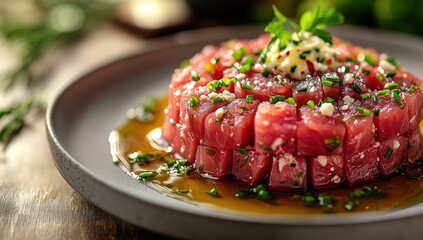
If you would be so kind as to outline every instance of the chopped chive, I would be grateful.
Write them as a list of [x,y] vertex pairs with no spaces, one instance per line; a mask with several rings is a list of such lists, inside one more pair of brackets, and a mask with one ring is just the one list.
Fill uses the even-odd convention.
[[154,171],[143,171],[145,172],[141,172],[138,176],[138,179],[141,180],[146,180],[146,179],[154,177],[158,175],[158,173]]
[[306,58],[307,57],[303,54],[300,54],[299,57],[300,59],[305,60]]
[[263,51],[263,49],[258,49],[254,51],[253,54],[257,56],[261,55],[261,54]]
[[376,64],[376,59],[372,56],[368,54],[365,54],[364,57],[364,61],[368,63],[372,66],[375,66]]
[[358,201],[351,201],[347,202],[344,206],[344,208],[348,211],[352,211],[356,208],[358,207],[359,203]]
[[311,109],[314,109],[315,108],[315,104],[314,101],[310,100],[307,102],[307,106]]
[[306,92],[307,91],[307,87],[302,87],[298,89],[297,88],[297,92]]
[[388,95],[389,94],[389,90],[379,90],[381,91],[377,91],[376,94],[377,96]]
[[322,83],[324,86],[333,87],[334,86],[334,82],[329,81],[327,80],[323,80]]
[[222,83],[222,86],[227,87],[229,87],[231,83],[231,80],[227,78],[223,78],[219,81]]
[[238,152],[244,155],[247,154],[247,150],[244,148],[239,147],[237,150]]
[[398,68],[399,70],[400,66],[398,62],[395,58],[389,56],[387,59],[387,61],[393,65],[393,67],[394,65],[397,70]]
[[285,99],[285,97],[283,96],[271,96],[269,100],[270,105],[271,104],[275,104],[280,101],[284,101]]
[[396,74],[396,72],[388,72],[386,75],[386,77],[391,78],[395,76]]
[[238,71],[241,73],[246,73],[251,71],[252,69],[252,65],[250,64],[245,64],[247,65],[242,65],[242,66],[238,68]]
[[402,104],[398,89],[394,90],[391,93],[392,98],[394,99],[397,105],[402,106]]
[[190,65],[190,64],[189,60],[184,60],[180,63],[180,67],[183,68],[184,68]]
[[296,71],[297,66],[295,65],[290,68],[290,72],[293,73]]
[[189,100],[189,106],[192,108],[196,107],[200,102],[199,98],[194,96],[192,96]]
[[255,61],[252,57],[248,57],[240,64],[243,65],[251,65],[255,63]]
[[346,57],[346,61],[349,62],[355,62],[355,59],[351,57]]
[[210,60],[213,65],[216,65],[220,60],[220,58],[219,57],[215,57]]
[[327,99],[324,99],[323,103],[333,103],[335,100],[333,98],[329,97],[325,98]]
[[223,101],[223,100],[220,96],[216,96],[210,99],[215,103],[218,103]]
[[212,196],[215,197],[221,196],[220,195],[220,194],[215,188],[211,188],[213,189],[210,189],[207,193]]
[[414,84],[409,88],[408,92],[412,92],[418,90],[418,88],[416,84]]
[[384,158],[388,160],[392,155],[393,151],[393,149],[389,148],[386,150],[385,156],[384,154]]
[[200,80],[200,78],[197,72],[198,71],[192,70],[191,73],[191,77],[192,81],[195,81],[196,82]]
[[375,102],[379,101],[378,100],[378,96],[377,95],[373,95],[372,97],[372,101]]
[[255,88],[253,86],[246,84],[243,83],[241,86],[242,89],[248,90],[252,90]]
[[348,73],[350,69],[350,67],[348,66],[343,66],[341,67],[337,70],[341,73]]
[[362,100],[365,100],[370,98],[371,97],[370,93],[365,93],[360,95]]
[[270,73],[268,69],[264,68],[261,73],[264,77],[268,77]]
[[364,197],[376,199],[381,199],[385,197],[386,195],[385,193],[381,191],[378,187],[367,187],[367,186],[353,192],[349,194],[349,197],[352,199],[362,198]]
[[232,58],[233,56],[234,60],[239,61],[248,53],[246,49],[242,47],[236,50],[232,53]]
[[325,80],[335,83],[341,83],[341,79],[340,78],[332,77],[329,77],[325,78]]
[[260,147],[264,150],[270,152],[274,151],[273,150],[269,145],[265,144],[261,144]]
[[319,195],[318,197],[318,201],[320,206],[328,207],[335,203],[335,199],[331,196],[325,195]]
[[399,88],[399,84],[395,82],[390,82],[392,83],[386,83],[384,87],[386,89],[390,89],[390,90]]
[[385,78],[382,74],[378,73],[377,75],[376,73],[376,78],[380,81],[382,82],[385,81]]
[[340,139],[336,136],[332,138],[325,139],[325,144],[330,146],[329,147],[325,149],[329,152],[330,152],[338,148],[341,144],[341,143]]
[[371,116],[371,110],[359,107],[357,107],[357,111],[362,114],[366,116],[367,117]]
[[374,116],[379,116],[380,110],[379,108],[375,108],[374,112]]
[[364,69],[363,67],[362,72],[364,74],[369,75],[371,71],[367,69]]
[[296,106],[296,103],[294,98],[288,98],[287,100],[286,98],[286,102],[292,105]]
[[352,89],[359,94],[362,94],[363,93],[361,88],[357,85],[355,84],[353,84]]
[[249,104],[253,103],[253,95],[247,95],[246,98],[246,103],[250,103]]

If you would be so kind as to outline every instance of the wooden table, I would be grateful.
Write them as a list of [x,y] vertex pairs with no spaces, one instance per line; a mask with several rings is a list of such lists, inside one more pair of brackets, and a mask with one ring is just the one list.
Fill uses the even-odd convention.
[[[135,226],[114,217],[93,205],[81,196],[66,183],[54,166],[47,142],[44,121],[44,111],[29,118],[28,125],[8,147],[0,158],[0,239],[134,239],[167,239],[166,237]],[[143,41],[112,26],[106,25],[91,33],[85,38],[73,46],[63,49],[59,48],[49,53],[47,58],[42,60],[38,70],[48,77],[42,80],[46,86],[45,99],[49,99],[62,87],[83,73],[143,47]],[[0,61],[4,62],[9,57],[0,52]],[[0,100],[5,97],[1,95]]]

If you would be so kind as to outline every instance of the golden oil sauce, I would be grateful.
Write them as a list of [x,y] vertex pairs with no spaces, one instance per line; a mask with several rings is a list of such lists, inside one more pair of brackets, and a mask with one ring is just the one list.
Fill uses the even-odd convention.
[[[302,193],[288,193],[272,192],[272,199],[268,201],[263,201],[253,198],[240,199],[234,195],[242,189],[249,188],[233,179],[216,180],[203,177],[197,174],[183,175],[168,174],[163,172],[152,179],[139,182],[145,184],[167,195],[181,200],[193,202],[204,207],[232,212],[266,215],[273,215],[284,214],[295,215],[356,212],[392,210],[408,207],[423,201],[423,181],[421,177],[416,180],[412,180],[400,175],[388,180],[352,187],[345,186],[318,191],[317,193],[332,196],[337,200],[329,207],[307,206],[297,198]],[[164,153],[164,149],[157,150],[161,144],[156,144],[156,140],[160,139],[161,129],[164,119],[163,111],[167,103],[166,98],[159,101],[159,110],[152,122],[141,122],[131,118],[125,125],[111,133],[110,137],[111,149],[114,160],[120,164],[122,168],[136,178],[141,171],[159,171],[165,167],[164,160],[156,160],[146,163],[131,163],[128,157],[131,153],[139,151],[145,153]],[[356,199],[360,204],[352,211],[347,211],[343,206],[351,200],[348,194],[365,186],[377,187],[387,195],[383,199],[362,198]],[[220,193],[217,197],[207,194],[213,187]],[[423,129],[423,121],[419,127]]]

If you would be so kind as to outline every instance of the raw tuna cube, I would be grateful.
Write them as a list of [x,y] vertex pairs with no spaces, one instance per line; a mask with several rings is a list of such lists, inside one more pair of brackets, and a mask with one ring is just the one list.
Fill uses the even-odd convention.
[[338,101],[340,94],[340,83],[342,83],[342,81],[340,77],[334,72],[322,75],[322,82],[323,98],[321,99],[325,99],[329,97],[335,100],[336,101]]
[[391,138],[382,142],[378,150],[379,164],[379,168],[380,172],[384,175],[388,175],[395,171],[403,162],[403,157],[404,151],[408,145],[408,138],[401,136],[398,136]]
[[349,156],[355,153],[361,152],[373,145],[375,142],[375,128],[373,122],[373,115],[367,116],[357,111],[357,107],[361,107],[363,109],[367,109],[365,105],[360,102],[356,100],[352,104],[348,105],[342,100],[340,106],[347,106],[345,107],[341,107],[341,111],[346,131],[345,136],[344,150],[344,154]]
[[408,145],[406,151],[406,156],[409,162],[411,163],[415,163],[416,161],[423,160],[423,142],[419,127],[414,130],[411,130],[408,134]]
[[328,155],[342,155],[343,151],[343,145],[345,133],[345,127],[341,120],[341,114],[335,109],[333,116],[326,116],[321,113],[319,107],[315,107],[315,109],[311,109],[307,106],[304,106],[299,109],[299,115],[300,119],[298,123],[297,134],[297,151],[299,155],[307,156]]
[[[211,99],[207,93],[203,93],[198,91],[191,96],[185,96],[181,97],[180,110],[180,120],[181,124],[185,125],[188,129],[192,129],[195,135],[198,139],[202,139],[204,135],[204,126],[206,117],[211,113],[215,111],[219,108],[228,104],[229,102],[225,100],[220,101],[216,102]],[[194,106],[192,104],[192,98],[195,98],[198,102],[198,104]]]
[[377,178],[379,173],[378,166],[378,149],[375,145],[363,151],[355,154],[351,156],[344,156],[344,169],[346,178],[349,185],[352,186],[362,182],[371,181]]
[[259,104],[257,112],[255,116],[254,124],[255,140],[255,148],[257,152],[266,153],[275,153],[277,154],[286,152],[293,153],[296,151],[295,141],[297,125],[297,111],[296,107],[285,102],[278,102],[275,104],[271,104],[267,102],[263,102]]
[[343,78],[343,86],[341,91],[340,98],[345,98],[343,97],[348,96],[354,99],[358,99],[361,100],[361,94],[366,93],[370,92],[369,91],[365,84],[364,80],[360,76],[360,75],[353,72],[345,73],[345,74]]
[[311,183],[314,189],[318,189],[325,188],[340,186],[345,180],[345,176],[343,166],[343,156],[337,156],[318,156],[311,158],[309,163],[310,165],[309,171]]
[[269,179],[269,189],[274,190],[296,190],[301,189],[306,187],[307,183],[306,177],[307,175],[307,167],[306,158],[301,156],[296,156],[290,153],[284,153],[273,156]]
[[257,109],[258,103],[256,100],[251,103],[246,103],[246,99],[236,99],[228,105],[220,108],[214,112],[211,113],[206,117],[205,124],[204,145],[210,146],[218,149],[235,150],[241,147],[252,146],[254,143],[254,117]]
[[166,137],[167,135],[174,134],[168,138],[171,138],[168,140],[165,138],[170,144],[172,148],[172,153],[175,158],[181,158],[185,159],[189,163],[194,163],[195,158],[198,145],[199,145],[199,139],[194,136],[193,132],[187,129],[183,126],[178,124],[171,129],[170,133],[165,133]]
[[198,146],[196,155],[195,160],[194,167],[204,176],[212,178],[220,179],[226,176],[230,173],[232,154],[233,154],[231,150],[221,150],[206,146]]
[[257,73],[248,78],[238,81],[235,85],[235,93],[238,98],[244,98],[248,95],[253,95],[254,99],[262,101],[269,101],[271,96],[283,96],[286,98],[292,97],[292,89],[289,80],[281,78],[280,76],[272,76],[264,77],[261,73]]
[[320,78],[317,76],[312,77],[308,76],[307,77],[304,81],[298,81],[298,82],[293,88],[293,97],[298,107],[300,107],[307,104],[308,101],[311,100],[316,104],[318,104],[323,98],[323,92]]
[[405,102],[407,106],[408,110],[409,126],[410,130],[412,130],[416,129],[421,119],[421,115],[420,115],[422,107],[422,94],[421,90],[418,90],[411,93],[402,93],[404,97]]
[[383,141],[406,132],[409,130],[408,108],[407,104],[402,108],[392,99],[389,97],[379,97],[378,102],[375,108],[379,108],[379,115],[374,117],[373,119],[379,141]]
[[254,186],[260,183],[265,180],[269,172],[270,162],[270,154],[262,154],[252,150],[250,150],[255,148],[241,148],[233,152],[232,169],[232,173],[235,178],[246,184],[250,186]]

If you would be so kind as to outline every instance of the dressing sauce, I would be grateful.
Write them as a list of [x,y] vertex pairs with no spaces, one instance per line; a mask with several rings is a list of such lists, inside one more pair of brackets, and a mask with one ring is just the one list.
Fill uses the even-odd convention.
[[[203,207],[231,212],[266,215],[286,214],[291,215],[304,215],[332,213],[354,213],[359,212],[393,210],[407,207],[423,201],[423,181],[419,170],[414,175],[420,176],[412,179],[401,175],[389,179],[353,187],[344,186],[336,188],[316,191],[316,194],[332,196],[336,201],[328,207],[316,206],[306,206],[299,198],[300,192],[291,193],[271,192],[272,198],[267,201],[262,201],[255,198],[238,198],[234,195],[241,190],[250,188],[232,179],[215,180],[200,176],[194,171],[190,174],[180,175],[167,173],[165,160],[160,158],[144,163],[133,163],[128,156],[135,152],[150,153],[160,156],[166,156],[165,149],[160,141],[161,127],[164,121],[163,111],[168,102],[164,99],[159,101],[158,110],[151,122],[142,122],[132,118],[120,128],[112,132],[109,139],[111,146],[111,150],[115,163],[137,180],[140,173],[146,171],[156,171],[160,174],[145,180],[140,180],[140,184],[145,184],[166,195],[181,200],[195,203]],[[353,192],[364,187],[376,187],[386,194],[383,199],[361,198],[352,200],[349,195]],[[352,201],[359,203],[353,211],[349,211],[344,208],[345,204]],[[208,193],[213,187],[219,193],[216,197]]]

